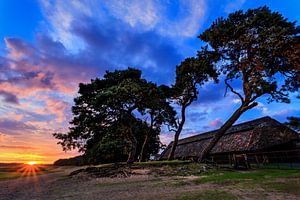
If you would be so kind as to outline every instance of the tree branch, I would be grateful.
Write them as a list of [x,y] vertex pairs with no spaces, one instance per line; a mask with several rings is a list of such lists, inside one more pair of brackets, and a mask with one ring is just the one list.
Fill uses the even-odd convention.
[[226,92],[224,96],[225,96],[227,92],[227,88],[228,88],[232,91],[231,92],[235,94],[241,99],[242,103],[244,103],[244,99],[243,99],[242,95],[235,91],[231,85],[227,82],[227,79],[225,79],[226,88]]

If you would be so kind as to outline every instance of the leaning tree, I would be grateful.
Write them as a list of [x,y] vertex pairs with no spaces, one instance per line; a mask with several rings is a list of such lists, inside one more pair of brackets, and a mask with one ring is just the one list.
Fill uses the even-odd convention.
[[179,136],[182,131],[184,124],[186,120],[186,109],[197,99],[198,93],[198,89],[197,87],[202,85],[212,79],[217,80],[218,75],[213,66],[216,56],[209,54],[204,54],[198,51],[198,58],[188,58],[184,60],[181,64],[177,66],[176,71],[176,81],[173,87],[173,96],[172,98],[176,104],[180,107],[180,113],[176,122],[175,129],[173,128],[169,129],[175,132],[174,139],[172,145],[171,150],[168,156],[168,160],[173,160],[175,151],[178,143]]
[[[289,21],[277,12],[273,12],[267,7],[262,7],[255,9],[250,9],[246,12],[238,11],[231,14],[226,18],[219,18],[205,31],[198,37],[207,43],[208,47],[206,53],[219,56],[219,61],[216,65],[220,73],[223,73],[226,90],[228,89],[240,99],[241,104],[239,107],[218,131],[208,145],[203,151],[201,155],[202,159],[206,157],[218,141],[243,113],[259,104],[255,101],[260,97],[268,95],[268,103],[272,101],[290,103],[289,94],[290,91],[299,91],[299,37],[300,29],[296,26],[296,22]],[[241,88],[235,88],[232,83],[235,81],[242,84]]]

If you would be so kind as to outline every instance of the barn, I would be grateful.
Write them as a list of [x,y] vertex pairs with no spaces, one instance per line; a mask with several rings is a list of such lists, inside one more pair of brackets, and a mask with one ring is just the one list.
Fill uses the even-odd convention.
[[[299,158],[299,151],[300,147],[299,134],[283,124],[268,116],[265,117],[242,123],[232,126],[218,142],[213,148],[209,155],[214,162],[221,163],[227,163],[231,164],[237,160],[237,158],[242,156],[249,161],[258,163],[275,162],[287,162],[292,159],[294,161]],[[203,150],[218,130],[211,131],[179,140],[175,153],[175,159],[197,159]],[[167,159],[173,142],[172,141],[162,153],[160,159]]]

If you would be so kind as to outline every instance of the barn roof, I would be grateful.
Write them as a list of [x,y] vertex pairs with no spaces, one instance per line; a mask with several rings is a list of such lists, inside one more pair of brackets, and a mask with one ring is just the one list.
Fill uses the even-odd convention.
[[[294,139],[298,139],[299,135],[294,131],[272,118],[267,116],[250,121],[238,124],[231,127],[212,149],[211,154],[216,154],[234,152],[246,152],[257,151],[281,144],[286,143]],[[200,134],[190,137],[179,140],[175,153],[175,158],[194,157],[199,156],[202,151],[206,146],[218,130],[212,131]],[[165,159],[169,153],[173,142],[171,142],[163,153],[161,157]]]

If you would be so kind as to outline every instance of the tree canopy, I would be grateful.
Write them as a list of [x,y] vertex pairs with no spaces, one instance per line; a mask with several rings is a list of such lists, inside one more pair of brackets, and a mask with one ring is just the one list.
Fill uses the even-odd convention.
[[300,117],[295,117],[294,116],[286,118],[288,119],[288,122],[285,123],[286,125],[290,127],[290,128],[295,130],[296,131],[300,131]]
[[[178,119],[174,129],[171,129],[175,132],[174,139],[170,153],[168,157],[169,161],[170,160],[174,159],[174,155],[180,134],[183,128],[184,124],[186,120],[186,111],[187,107],[191,105],[197,99],[198,93],[198,86],[201,86],[207,82],[212,79],[217,81],[218,74],[215,69],[213,65],[214,59],[215,57],[211,56],[208,54],[201,54],[199,51],[197,59],[193,57],[185,59],[181,64],[176,67],[176,80],[175,84],[172,88],[173,90],[173,94],[172,98],[176,104],[180,106],[180,113],[177,117]],[[207,59],[207,56],[210,56],[210,59]]]
[[[210,54],[219,57],[219,61],[216,65],[219,72],[223,74],[226,87],[240,99],[241,105],[236,111],[222,127],[208,146],[203,153],[204,158],[219,139],[226,131],[240,116],[244,112],[258,105],[256,100],[263,95],[268,95],[268,102],[272,101],[290,103],[289,94],[290,91],[299,91],[299,53],[294,53],[299,51],[299,38],[300,28],[296,26],[296,22],[290,22],[277,12],[273,12],[267,7],[262,7],[255,9],[250,9],[246,12],[238,11],[231,14],[226,18],[219,18],[205,31],[198,37],[208,44],[205,48],[205,54]],[[234,88],[233,83],[235,81],[241,82],[241,90]]]
[[[141,77],[141,71],[133,68],[129,68],[126,70],[117,70],[113,72],[107,72],[102,79],[91,80],[91,83],[83,84],[79,84],[79,96],[74,99],[75,104],[72,109],[74,119],[70,122],[71,126],[68,133],[55,133],[54,136],[62,141],[58,142],[63,146],[64,150],[68,150],[76,148],[94,158],[101,158],[100,154],[104,155],[108,152],[112,152],[110,160],[116,159],[121,161],[126,154],[128,157],[127,161],[131,162],[137,159],[137,151],[143,147],[144,154],[149,157],[150,153],[157,153],[159,142],[158,134],[160,133],[160,127],[162,123],[172,123],[173,116],[175,112],[166,99],[163,88],[168,86],[162,86],[158,87],[153,83],[147,81]],[[151,117],[151,126],[148,125],[149,120],[145,117],[148,113]],[[143,141],[147,135],[147,142]]]

